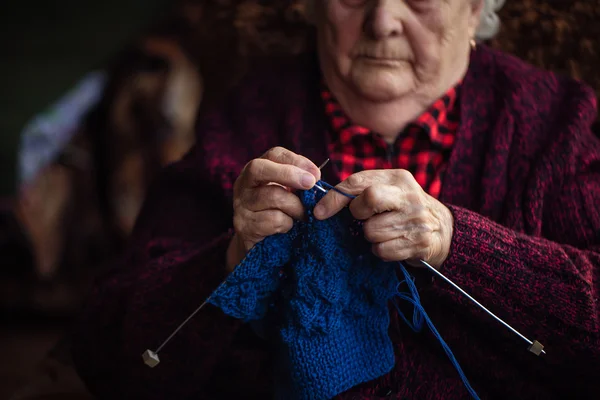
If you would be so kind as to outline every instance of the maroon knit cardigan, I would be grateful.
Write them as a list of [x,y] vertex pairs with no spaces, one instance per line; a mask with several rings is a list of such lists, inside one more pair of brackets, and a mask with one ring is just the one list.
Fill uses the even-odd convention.
[[[522,333],[546,345],[547,356],[536,357],[527,351],[527,344],[486,315],[441,280],[419,279],[422,303],[482,399],[576,399],[600,398],[600,142],[589,131],[597,110],[593,91],[580,83],[539,70],[505,54],[480,46],[474,53],[460,93],[461,122],[440,197],[454,215],[455,223],[450,255],[440,270]],[[213,307],[204,308],[160,353],[161,364],[152,370],[143,364],[141,355],[146,348],[155,349],[187,315],[209,296],[225,276],[224,259],[232,224],[232,184],[246,162],[274,146],[281,145],[320,163],[327,157],[326,136],[327,123],[319,93],[319,73],[314,56],[268,64],[249,76],[221,105],[199,117],[196,146],[182,161],[167,168],[149,194],[126,258],[112,272],[99,279],[74,334],[73,354],[79,372],[95,395],[108,399],[267,399],[271,397],[269,346],[253,335],[252,330]],[[402,323],[392,323],[389,331],[396,347],[396,366],[390,374],[340,395],[338,399],[461,399],[469,397],[460,379],[435,338],[429,333],[415,334]],[[334,184],[335,178],[325,172],[324,179]]]

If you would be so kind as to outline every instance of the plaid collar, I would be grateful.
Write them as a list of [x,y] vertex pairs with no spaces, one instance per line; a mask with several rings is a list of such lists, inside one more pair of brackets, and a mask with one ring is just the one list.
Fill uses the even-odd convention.
[[[406,127],[404,131],[419,131],[427,134],[431,142],[442,147],[447,148],[452,146],[453,141],[448,140],[446,127],[453,124],[453,121],[457,121],[459,112],[458,101],[460,87],[460,83],[452,88],[432,104],[429,108]],[[321,94],[325,107],[326,114],[329,119],[337,140],[342,145],[347,145],[356,136],[369,135],[373,133],[367,128],[354,124],[345,113],[334,96],[323,82],[322,87]]]

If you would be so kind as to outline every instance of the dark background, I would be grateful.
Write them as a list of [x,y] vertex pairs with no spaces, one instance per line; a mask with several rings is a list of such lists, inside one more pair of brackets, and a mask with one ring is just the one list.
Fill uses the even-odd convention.
[[99,67],[139,33],[153,18],[160,16],[169,0],[119,0],[83,1],[71,0],[49,1],[20,1],[10,0],[0,5],[0,72],[0,195],[11,194],[15,188],[15,166],[19,135],[25,123],[35,114],[43,110],[67,90],[92,68]]
[[[89,70],[102,66],[141,31],[155,17],[160,16],[167,0],[112,0],[90,1],[63,0],[57,1],[11,1],[2,2],[0,9],[0,95],[0,198],[14,193],[16,188],[16,158],[21,130],[26,122],[37,113],[41,112],[70,88]],[[12,315],[1,314],[0,319],[0,352],[3,356],[3,361],[0,365],[0,400],[6,399],[13,391],[25,384],[36,365],[60,337],[64,328],[64,319],[51,317]],[[0,270],[7,266],[3,264],[0,254]]]

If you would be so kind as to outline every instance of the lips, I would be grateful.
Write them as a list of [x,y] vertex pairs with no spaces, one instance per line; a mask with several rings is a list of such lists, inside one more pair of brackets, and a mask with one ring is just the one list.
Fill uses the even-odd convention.
[[367,63],[392,66],[400,64],[403,60],[398,58],[383,57],[361,56],[357,58]]
[[402,61],[401,59],[394,57],[384,57],[374,56],[364,55],[366,56],[361,56],[359,57],[364,58],[372,60],[383,61]]

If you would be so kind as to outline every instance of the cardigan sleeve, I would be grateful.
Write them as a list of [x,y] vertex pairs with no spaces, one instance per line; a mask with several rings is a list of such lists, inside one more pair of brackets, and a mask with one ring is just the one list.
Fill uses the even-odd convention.
[[[543,217],[539,234],[527,235],[510,229],[467,209],[449,205],[455,221],[454,234],[449,256],[441,270],[448,277],[531,340],[537,340],[547,347],[544,363],[555,370],[562,368],[575,368],[585,375],[593,374],[600,356],[600,143],[590,135],[579,157],[571,165],[576,165],[574,172],[564,179],[556,190],[547,194],[541,210],[534,213]],[[443,282],[436,281],[436,289],[451,296],[457,301],[466,305],[468,301]],[[488,318],[490,324],[496,323],[487,315],[480,313],[481,318]],[[558,174],[558,168],[554,168],[553,173]],[[548,161],[547,170],[552,170]],[[497,330],[505,329],[498,325]]]
[[[73,335],[73,356],[78,371],[92,392],[100,398],[121,399],[183,399],[187,398],[204,399],[212,398],[210,393],[228,393],[236,397],[235,390],[251,390],[261,382],[264,353],[247,328],[209,304],[203,309],[159,352],[160,362],[154,369],[143,364],[142,353],[147,349],[155,350],[217,287],[225,277],[225,255],[231,235],[231,201],[221,188],[211,184],[206,167],[200,165],[198,149],[193,151],[182,161],[166,169],[151,190],[139,219],[126,257],[110,272],[98,280]],[[226,385],[219,376],[235,381],[239,385]]]

